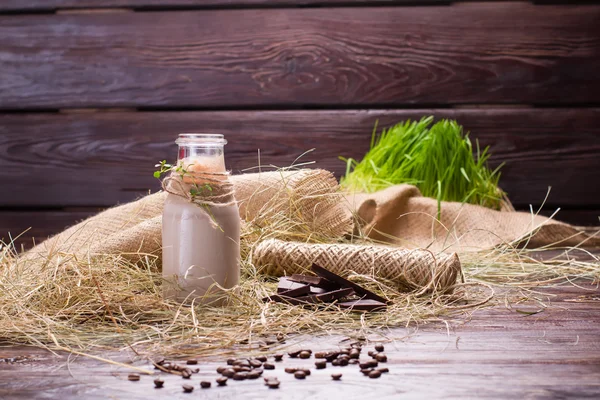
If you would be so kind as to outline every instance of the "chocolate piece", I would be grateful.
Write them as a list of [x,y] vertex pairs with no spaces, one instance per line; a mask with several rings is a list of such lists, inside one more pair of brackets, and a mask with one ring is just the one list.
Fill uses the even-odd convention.
[[302,350],[299,354],[299,358],[303,359],[307,359],[310,358],[311,354],[310,352]]
[[377,353],[374,358],[379,362],[387,362],[387,356],[383,353]]
[[306,373],[304,371],[300,370],[294,373],[294,377],[297,379],[305,379],[306,377]]
[[375,345],[375,350],[378,352],[383,352],[384,350],[384,346],[382,344],[379,344]]
[[275,369],[275,365],[274,365],[270,363],[264,363],[263,365],[264,369],[268,370],[272,370]]
[[229,380],[225,377],[218,377],[216,380],[218,386],[226,386],[227,380]]
[[211,382],[209,381],[201,381],[200,383],[200,387],[204,389],[210,388],[211,386]]
[[301,296],[309,294],[311,291],[309,285],[304,285],[290,290],[279,292],[275,295],[268,296],[262,299],[263,302],[273,301],[278,302],[290,302],[290,299],[297,298]]
[[283,354],[275,354],[274,356],[274,360],[277,362],[279,362],[283,360]]
[[194,388],[193,386],[188,384],[183,384],[185,385],[182,385],[183,390],[185,393],[189,393],[193,392]]
[[198,364],[198,360],[196,359],[188,359],[186,362],[187,365],[196,365]]
[[315,362],[315,365],[317,369],[325,369],[327,364],[328,363],[324,360],[320,360]]
[[158,378],[153,381],[155,386],[155,388],[163,388],[164,382],[164,380]]
[[277,293],[280,294],[284,292],[296,289],[301,287],[305,287],[309,285],[294,282],[287,278],[283,277],[279,279],[277,290]]
[[328,270],[317,265],[313,264],[311,268],[313,272],[314,272],[318,275],[338,284],[342,287],[354,289],[354,292],[363,297],[377,301],[386,304],[387,300],[368,290]]
[[377,370],[373,370],[368,374],[369,378],[375,379],[380,377],[381,376],[381,372]]
[[341,373],[335,373],[331,375],[332,379],[336,381],[339,381],[341,379],[342,375]]
[[287,278],[287,280],[294,282],[305,284],[328,290],[334,290],[340,288],[340,285],[333,282],[323,277],[319,276],[311,276],[307,275],[293,274],[292,276]]
[[136,373],[132,373],[128,375],[128,380],[131,381],[139,381],[140,379],[140,375]]
[[355,300],[338,303],[341,308],[359,311],[372,311],[381,310],[385,308],[386,304],[382,302],[374,300],[368,299],[362,299],[358,300]]

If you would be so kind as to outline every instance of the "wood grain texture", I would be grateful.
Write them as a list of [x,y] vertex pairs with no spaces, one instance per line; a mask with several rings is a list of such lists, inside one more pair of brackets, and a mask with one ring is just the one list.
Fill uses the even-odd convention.
[[198,131],[224,133],[229,141],[226,150],[226,164],[235,174],[259,165],[258,150],[260,150],[260,165],[288,166],[305,151],[314,148],[313,152],[302,157],[299,161],[318,161],[310,167],[327,168],[340,177],[346,169],[339,156],[359,158],[368,150],[372,130],[376,121],[385,126],[410,118],[419,118],[424,115],[457,119],[482,146],[491,145],[493,154],[492,166],[505,162],[500,183],[516,206],[541,205],[550,185],[552,189],[547,205],[571,208],[600,205],[600,186],[592,183],[598,182],[600,171],[600,109],[585,109],[581,110],[496,108],[490,109],[333,111],[115,112],[70,114],[0,114],[0,179],[6,187],[15,189],[0,191],[0,207],[77,206],[106,206],[128,201],[158,188],[158,181],[151,175],[158,160],[172,160],[177,155],[174,140],[179,132]]
[[91,107],[221,107],[377,105],[381,106],[485,103],[576,104],[600,103],[600,37],[597,33],[600,5],[564,6],[538,6],[520,2],[460,3],[454,6],[232,10],[63,15],[0,15],[2,78],[0,84],[0,109]]
[[[381,4],[419,4],[418,0],[336,0],[3,0],[0,4],[0,11],[15,11],[20,10],[27,11],[52,10],[66,8],[72,9],[128,7],[150,9],[159,7],[164,8],[192,7],[196,8],[215,7],[266,6],[297,6],[316,5],[320,6],[335,5],[369,5],[374,3]],[[452,0],[425,0],[424,4],[449,4]]]
[[[305,360],[285,358],[273,371],[265,371],[265,375],[280,377],[281,387],[277,390],[270,390],[260,381],[227,382],[227,386],[201,390],[198,384],[199,380],[213,380],[218,376],[214,369],[235,353],[216,358],[200,358],[200,373],[187,382],[178,377],[160,374],[166,385],[158,394],[152,383],[154,377],[142,376],[139,382],[127,382],[127,370],[81,357],[70,359],[67,367],[65,354],[61,359],[39,349],[23,347],[0,347],[0,358],[22,356],[20,361],[4,364],[0,370],[0,395],[16,399],[86,399],[113,398],[144,399],[158,396],[179,399],[197,398],[248,399],[305,399],[309,398],[386,399],[408,398],[413,399],[532,399],[563,398],[594,399],[600,397],[600,354],[597,347],[600,334],[600,291],[585,284],[586,290],[565,286],[559,289],[543,289],[539,299],[549,306],[537,314],[527,316],[521,312],[540,311],[540,303],[526,302],[507,308],[503,305],[475,312],[470,321],[450,320],[448,326],[441,324],[420,326],[418,330],[397,328],[374,334],[369,339],[376,340],[396,339],[384,344],[390,372],[377,379],[369,379],[361,375],[356,365],[315,370],[313,358]],[[290,339],[282,353],[291,348],[309,348],[316,352],[337,349],[345,337],[332,331],[328,336],[303,336]],[[295,366],[310,367],[313,373],[304,381],[296,380],[282,369]],[[130,363],[132,355],[120,353],[101,354],[112,359]],[[197,387],[191,395],[182,393],[181,385],[188,382]],[[341,382],[331,382],[330,374],[334,372],[342,372]],[[148,367],[147,362],[137,360],[134,365]],[[373,348],[371,343],[364,352]],[[362,360],[369,358],[363,353]]]

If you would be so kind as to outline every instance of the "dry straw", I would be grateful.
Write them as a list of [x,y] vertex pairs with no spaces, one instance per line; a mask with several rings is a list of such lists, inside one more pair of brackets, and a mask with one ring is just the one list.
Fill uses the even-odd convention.
[[[463,265],[462,280],[451,294],[438,290],[417,293],[403,291],[392,281],[373,275],[350,271],[349,278],[392,300],[393,304],[384,312],[363,314],[340,310],[335,305],[300,307],[276,303],[265,303],[259,300],[275,291],[276,279],[261,273],[252,260],[252,253],[263,240],[270,238],[292,238],[298,241],[316,243],[332,243],[331,237],[312,231],[310,225],[299,222],[283,210],[262,210],[269,218],[261,218],[261,211],[243,227],[242,242],[242,283],[230,291],[230,306],[223,308],[196,306],[189,307],[163,300],[158,258],[150,254],[137,254],[141,261],[134,264],[129,257],[110,255],[65,255],[48,260],[42,268],[31,260],[19,256],[9,242],[0,248],[0,337],[13,343],[27,343],[51,349],[69,349],[76,352],[96,352],[101,350],[130,348],[141,356],[155,353],[199,356],[221,354],[234,348],[240,351],[251,351],[261,346],[276,346],[279,339],[300,333],[325,334],[331,333],[362,336],[388,328],[418,324],[452,318],[466,318],[471,311],[494,303],[493,294],[500,288],[521,292],[561,284],[567,280],[582,279],[600,282],[600,261],[590,253],[590,261],[557,261],[543,262],[531,256],[531,250],[519,249],[508,243],[494,250],[461,256]],[[368,242],[366,237],[342,240],[347,243]],[[566,256],[578,249],[564,249]]]

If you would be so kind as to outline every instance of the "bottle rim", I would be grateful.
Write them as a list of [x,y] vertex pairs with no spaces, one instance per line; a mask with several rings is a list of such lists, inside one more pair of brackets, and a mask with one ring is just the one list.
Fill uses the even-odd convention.
[[179,145],[205,145],[222,146],[228,143],[222,134],[204,133],[180,133],[175,143]]

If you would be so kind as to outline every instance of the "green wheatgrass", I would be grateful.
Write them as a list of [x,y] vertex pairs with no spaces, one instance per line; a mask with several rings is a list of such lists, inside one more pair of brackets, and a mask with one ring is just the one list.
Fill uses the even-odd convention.
[[424,196],[435,198],[438,202],[449,201],[471,203],[495,209],[500,209],[504,194],[498,187],[500,166],[494,170],[488,169],[487,164],[490,155],[487,147],[481,152],[477,140],[475,154],[468,133],[463,133],[463,128],[456,121],[443,119],[432,125],[434,117],[430,116],[417,121],[409,121],[401,122],[376,134],[377,126],[373,130],[370,149],[361,161],[342,158],[347,164],[346,176],[341,179],[341,186],[350,191],[373,192],[398,184],[404,183],[416,185]]

